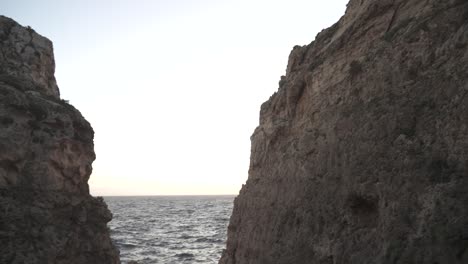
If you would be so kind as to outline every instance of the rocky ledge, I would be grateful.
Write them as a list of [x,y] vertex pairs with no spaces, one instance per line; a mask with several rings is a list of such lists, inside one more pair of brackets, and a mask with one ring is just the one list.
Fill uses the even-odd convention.
[[278,91],[261,107],[260,124],[253,134],[249,177],[236,200],[229,226],[227,246],[219,263],[224,264],[383,263],[468,263],[468,2],[464,0],[351,0],[344,16],[334,25],[318,34],[314,42],[306,46],[293,48],[285,75],[281,78]]
[[103,200],[90,196],[87,182],[92,170],[91,164],[95,158],[93,143],[94,133],[90,125],[75,108],[60,98],[54,75],[55,67],[51,42],[30,28],[24,28],[11,19],[0,16],[0,213],[0,263],[120,263],[118,251],[112,244],[106,224],[111,220],[112,216]]

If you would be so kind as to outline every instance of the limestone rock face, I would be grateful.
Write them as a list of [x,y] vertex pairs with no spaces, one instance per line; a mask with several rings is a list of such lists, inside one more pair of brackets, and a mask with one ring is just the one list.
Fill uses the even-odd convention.
[[468,263],[468,2],[464,0],[351,0],[345,14],[336,24],[320,33],[310,45],[294,48],[290,56],[286,74],[281,80],[279,90],[261,107],[260,124],[251,137],[252,143],[249,177],[236,200],[228,230],[227,247],[219,263],[223,264],[376,263]]
[[0,77],[3,82],[16,86],[23,91],[37,91],[43,94],[59,98],[59,92],[54,75],[55,66],[51,41],[41,36],[29,27],[25,28],[21,26],[14,21],[2,16],[0,18]]
[[92,170],[91,164],[95,158],[93,147],[93,139],[94,133],[90,125],[75,108],[59,98],[59,93],[54,76],[54,64],[52,43],[29,28],[24,28],[11,19],[0,16],[0,210],[0,263],[120,263],[117,251],[111,241],[106,224],[113,217],[103,200],[91,197],[87,182]]

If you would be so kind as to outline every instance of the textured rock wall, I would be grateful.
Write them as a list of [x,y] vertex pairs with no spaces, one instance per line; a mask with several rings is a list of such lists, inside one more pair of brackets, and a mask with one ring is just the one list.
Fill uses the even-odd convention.
[[345,14],[336,24],[320,33],[310,45],[293,48],[285,76],[281,78],[278,91],[261,107],[260,124],[252,136],[251,162],[247,181],[236,200],[229,226],[227,247],[219,263],[223,264],[322,263],[468,263],[468,2],[464,0],[351,0]]
[[95,158],[93,147],[93,131],[90,125],[75,108],[59,98],[59,93],[54,76],[54,64],[52,43],[29,28],[24,28],[11,19],[0,16],[0,246],[0,263],[119,263],[118,252],[111,242],[106,224],[113,217],[102,199],[97,199],[90,196],[87,182],[92,170],[91,164]]

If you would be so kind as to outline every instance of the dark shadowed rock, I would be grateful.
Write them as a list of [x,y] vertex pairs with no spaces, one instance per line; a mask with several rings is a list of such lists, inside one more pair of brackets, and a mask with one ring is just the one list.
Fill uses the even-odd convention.
[[382,263],[468,263],[468,2],[463,0],[351,0],[344,16],[334,25],[318,34],[315,41],[306,46],[294,48],[289,59],[286,76],[281,79],[280,88],[261,108],[260,124],[252,136],[251,161],[248,180],[236,200],[228,231],[227,247],[219,263],[223,264]]
[[92,170],[91,164],[95,158],[93,143],[94,133],[90,125],[74,107],[60,99],[54,76],[54,63],[52,43],[29,28],[24,28],[11,19],[0,16],[0,246],[0,263],[115,263],[119,263],[118,252],[111,241],[106,223],[110,221],[112,216],[103,200],[90,196],[87,182]]

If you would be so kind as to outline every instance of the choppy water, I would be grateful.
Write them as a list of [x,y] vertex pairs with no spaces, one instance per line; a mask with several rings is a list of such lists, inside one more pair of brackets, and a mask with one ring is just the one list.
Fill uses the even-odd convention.
[[217,263],[225,246],[227,227],[233,204],[234,196],[150,196],[146,197],[108,197],[104,198],[113,214],[113,219],[109,224],[111,231],[111,236],[120,251],[122,263],[126,263],[131,260],[135,260],[140,264],[151,264],[155,263],[172,264],[207,263],[205,264]]

